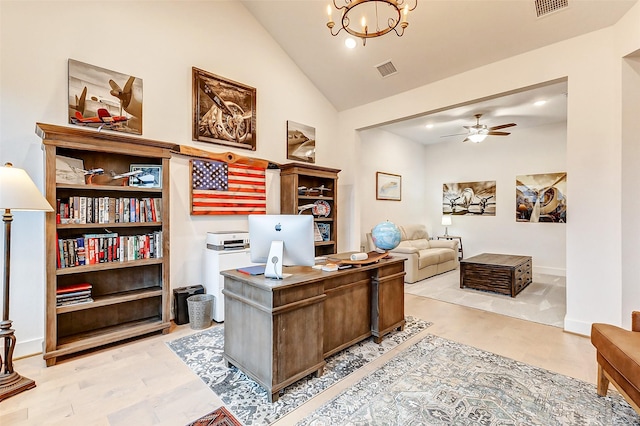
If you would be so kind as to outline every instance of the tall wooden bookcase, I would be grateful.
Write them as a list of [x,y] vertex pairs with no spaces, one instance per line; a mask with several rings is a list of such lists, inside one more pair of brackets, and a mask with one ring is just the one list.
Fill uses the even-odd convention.
[[[121,219],[107,223],[83,223],[87,220],[57,220],[56,212],[46,213],[46,330],[43,356],[48,366],[55,365],[57,358],[155,332],[168,333],[170,325],[169,245],[169,169],[172,144],[134,137],[38,123],[35,132],[42,138],[45,157],[46,197],[53,207],[70,198],[132,200],[155,199],[160,211],[149,220],[132,222]],[[69,267],[58,267],[59,240],[82,239],[88,235],[109,233],[132,240],[152,236],[156,238],[155,255],[125,256],[129,258],[141,257],[135,260],[113,261]],[[95,176],[91,183],[57,183],[56,160],[58,155],[83,161],[84,170],[102,168],[105,174]],[[113,174],[129,173],[131,164],[161,166],[161,188],[151,188],[127,185],[122,179],[113,179]],[[82,283],[90,283],[92,301],[58,306],[57,299],[58,289]]]
[[[323,241],[315,241],[316,256],[323,256],[337,253],[338,226],[337,205],[337,183],[339,170],[310,164],[289,163],[281,166],[281,214],[313,214],[315,223],[322,228],[325,237]],[[309,207],[300,211],[300,207],[312,205],[317,205],[318,214],[314,214],[314,210]]]

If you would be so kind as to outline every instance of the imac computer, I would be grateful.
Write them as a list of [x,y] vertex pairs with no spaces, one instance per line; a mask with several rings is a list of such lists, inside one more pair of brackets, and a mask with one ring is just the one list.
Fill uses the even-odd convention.
[[314,266],[315,262],[314,229],[313,216],[309,215],[248,215],[248,221],[251,261],[255,263],[265,263],[265,276],[269,278],[283,279],[282,266]]

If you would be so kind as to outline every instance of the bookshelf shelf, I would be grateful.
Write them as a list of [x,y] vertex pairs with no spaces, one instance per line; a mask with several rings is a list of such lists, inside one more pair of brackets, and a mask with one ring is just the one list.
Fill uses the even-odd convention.
[[133,260],[121,262],[108,262],[90,265],[84,265],[65,268],[56,268],[56,276],[80,274],[90,272],[108,271],[108,270],[128,268],[137,267],[141,267],[151,265],[161,265],[165,262],[163,258],[154,258],[148,259]]
[[105,191],[114,192],[136,193],[157,194],[162,194],[162,190],[157,188],[132,187],[116,185],[86,184],[87,185],[69,184],[57,183],[55,187],[59,190],[88,191],[93,192]]
[[315,220],[313,221],[318,222],[333,222],[334,220],[333,218],[327,217],[318,217],[313,219]]
[[163,223],[159,222],[122,222],[120,223],[106,223],[100,224],[96,223],[78,224],[73,223],[67,224],[58,224],[57,227],[58,230],[78,230],[97,229],[101,230],[105,228],[115,229],[116,228],[128,228],[151,227],[161,227]]
[[[298,214],[299,207],[311,204],[318,204],[322,206],[328,206],[328,215],[314,214],[311,208],[303,210],[300,214],[313,214],[315,225],[329,227],[328,240],[315,242],[315,252],[317,257],[337,253],[337,181],[340,170],[317,166],[312,164],[290,163],[281,166],[281,213],[286,214]],[[323,192],[317,195],[307,193],[314,192]],[[308,190],[313,188],[313,191]]]
[[74,304],[75,305],[57,306],[57,314],[61,314],[70,312],[79,311],[116,304],[147,298],[162,296],[162,287],[152,287],[152,288],[137,290],[104,296],[95,297],[93,302]]
[[[170,326],[169,243],[169,161],[173,144],[134,137],[38,123],[35,131],[42,139],[45,156],[45,183],[47,200],[58,210],[45,216],[47,274],[45,312],[46,326],[43,358],[48,366],[55,365],[58,357],[66,356],[155,332],[168,333]],[[161,188],[122,186],[123,180],[111,176],[128,172],[133,164],[161,167]],[[56,162],[63,157],[81,163],[85,170],[103,168],[104,174],[93,177],[92,183],[79,184],[77,180],[62,179]],[[85,290],[71,295],[69,288],[85,285]],[[100,240],[92,247],[91,256],[88,243],[90,238]],[[62,300],[74,304],[57,305]],[[130,212],[140,213],[137,219]],[[138,218],[145,214],[144,222]],[[76,215],[67,215],[72,210]]]
[[314,201],[318,200],[333,201],[334,199],[333,197],[329,197],[325,196],[322,197],[318,196],[307,196],[299,195],[298,198],[298,200],[307,200]]
[[44,358],[47,362],[58,357],[66,356],[75,354],[79,352],[93,349],[97,347],[148,334],[165,330],[166,326],[162,320],[158,318],[147,318],[139,320],[127,322],[112,326],[92,330],[88,332],[78,333],[60,338],[56,349],[45,353]]
[[[315,245],[318,246],[335,246],[336,244],[336,242],[334,241],[323,241],[319,242],[316,242]],[[328,253],[331,254],[335,254],[333,253]]]

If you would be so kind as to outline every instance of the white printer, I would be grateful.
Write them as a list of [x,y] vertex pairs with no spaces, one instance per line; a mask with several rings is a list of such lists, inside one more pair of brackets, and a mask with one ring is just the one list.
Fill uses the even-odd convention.
[[206,293],[214,296],[212,318],[217,322],[224,322],[224,296],[221,291],[224,289],[224,277],[220,275],[220,271],[255,265],[250,259],[249,244],[249,234],[245,231],[217,231],[213,232],[207,232],[204,254],[204,280]]
[[207,232],[206,245],[207,249],[220,251],[244,249],[249,248],[249,236],[248,232],[242,231],[217,231],[213,232]]

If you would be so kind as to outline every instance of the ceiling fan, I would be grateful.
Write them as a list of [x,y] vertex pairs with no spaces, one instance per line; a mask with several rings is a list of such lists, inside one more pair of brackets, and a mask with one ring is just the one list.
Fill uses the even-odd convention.
[[[477,119],[476,125],[470,126],[462,126],[469,131],[465,134],[468,136],[462,141],[464,142],[471,141],[475,143],[481,142],[488,136],[506,136],[510,134],[509,132],[497,131],[498,130],[516,126],[516,123],[510,123],[489,127],[487,125],[478,123],[482,115],[483,114],[476,114],[473,116]],[[455,135],[448,135],[442,137],[453,136],[457,136]],[[460,135],[464,135],[465,133],[461,133]]]

